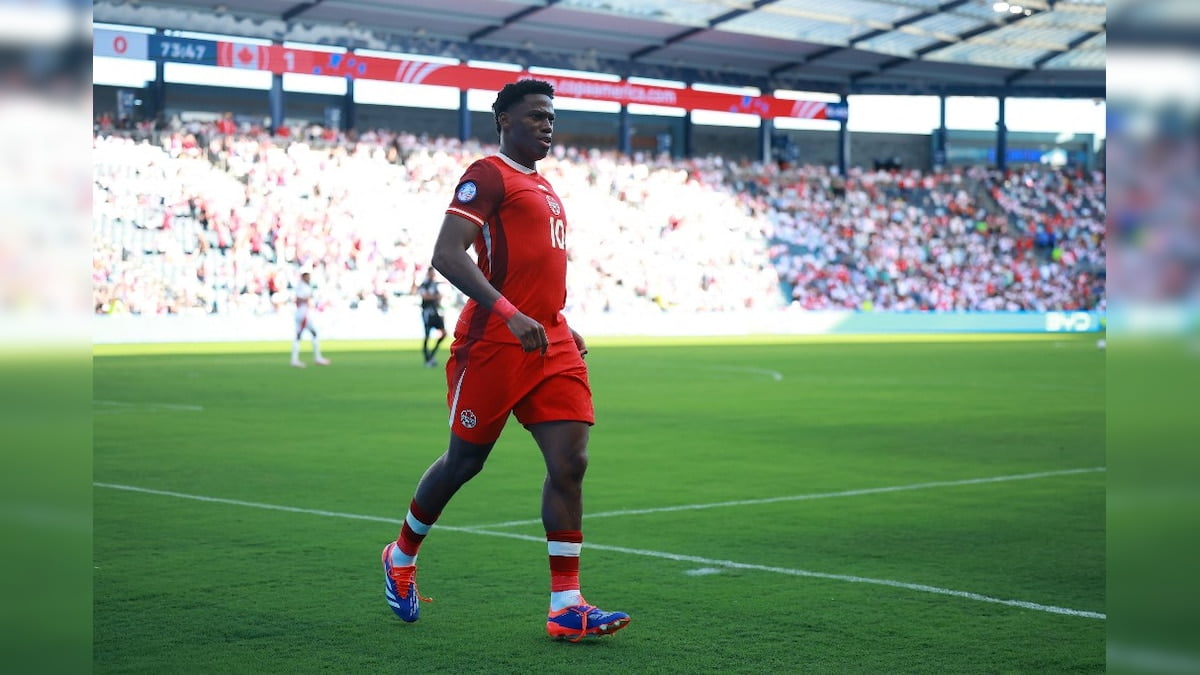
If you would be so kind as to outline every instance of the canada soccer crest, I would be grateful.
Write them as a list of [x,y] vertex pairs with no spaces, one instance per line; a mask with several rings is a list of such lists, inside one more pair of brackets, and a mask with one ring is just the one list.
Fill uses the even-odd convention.
[[475,427],[477,423],[477,419],[472,410],[463,410],[460,414],[460,422],[462,426],[468,429],[471,429]]
[[554,216],[559,216],[561,212],[561,208],[559,204],[555,199],[548,195],[547,194],[546,199],[548,204],[551,211]]

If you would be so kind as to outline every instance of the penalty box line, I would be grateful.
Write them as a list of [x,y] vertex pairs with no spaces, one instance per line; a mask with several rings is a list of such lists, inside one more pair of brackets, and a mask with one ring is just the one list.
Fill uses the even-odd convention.
[[[1107,620],[1104,613],[1067,608],[1026,601],[998,598],[976,593],[907,582],[746,563],[688,555],[600,544],[590,542],[586,545],[590,549],[719,567],[882,586],[942,595],[1048,613],[1094,619]],[[128,492],[171,497],[202,502],[345,519],[387,523],[398,525],[403,523],[403,519],[263,503],[160,490],[128,485],[94,482],[94,487]],[[470,527],[435,525],[438,530],[505,538],[544,544],[544,537]]]

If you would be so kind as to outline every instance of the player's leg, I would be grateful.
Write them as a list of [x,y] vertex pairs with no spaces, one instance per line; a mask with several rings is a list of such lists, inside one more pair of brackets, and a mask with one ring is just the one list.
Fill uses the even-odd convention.
[[300,360],[299,355],[302,337],[306,326],[306,317],[298,315],[295,320],[295,327],[290,364],[294,367],[304,368],[305,364]]
[[579,581],[579,557],[582,545],[582,485],[587,466],[587,446],[589,427],[583,422],[558,421],[531,425],[529,429],[542,452],[547,471],[543,486],[541,515],[547,539],[551,578],[550,608],[553,613],[568,607],[583,604]]
[[330,365],[331,361],[322,355],[320,347],[320,341],[316,326],[311,321],[306,325],[311,335],[314,363],[321,366]]
[[587,453],[589,427],[587,423],[571,421],[555,421],[531,425],[529,429],[543,454],[547,470],[546,478],[543,486],[542,515],[543,524],[547,531],[580,529],[582,518],[582,485],[588,462]]
[[628,615],[621,612],[608,612],[589,605],[581,595],[579,581],[579,560],[582,547],[582,486],[588,463],[588,439],[594,415],[586,368],[576,346],[571,342],[551,344],[545,358],[545,370],[551,374],[517,405],[514,411],[517,417],[531,432],[543,455],[547,471],[543,489],[542,518],[546,532],[551,576],[550,609],[547,620],[547,631],[551,636],[577,641],[585,637],[609,635],[630,623]]
[[432,324],[426,319],[424,322],[424,334],[422,346],[423,362],[427,367],[430,365],[430,361],[432,357],[428,346],[430,335],[433,329]]
[[412,622],[420,616],[415,580],[417,554],[422,542],[454,494],[482,469],[512,410],[513,400],[522,392],[511,389],[513,379],[505,362],[506,352],[521,354],[519,346],[472,343],[462,345],[455,343],[447,370],[448,391],[447,400],[450,410],[451,434],[447,450],[426,469],[418,484],[397,541],[387,543],[383,551],[383,564],[385,571],[385,593],[389,606],[401,619]]
[[496,442],[479,444],[470,442],[451,434],[448,449],[428,467],[417,485],[414,500],[425,513],[430,513],[437,517],[458,490],[481,471]]
[[439,317],[434,327],[438,332],[438,335],[435,344],[429,352],[428,361],[431,365],[431,367],[437,365],[436,358],[437,353],[446,336],[444,325]]
[[602,610],[587,603],[580,592],[579,563],[583,540],[582,527],[582,485],[588,462],[587,453],[589,424],[577,421],[560,421],[536,424],[529,427],[544,457],[547,473],[543,488],[542,517],[546,532],[551,579],[550,607],[547,622],[547,631],[552,637],[577,641],[584,638],[609,635],[625,627],[630,621],[628,614]]
[[421,544],[454,494],[467,482],[481,471],[495,442],[477,444],[468,442],[452,434],[448,449],[429,466],[418,483],[398,538],[384,547],[382,554],[385,577],[385,596],[390,607],[403,621],[412,622],[419,618],[419,600],[429,600],[418,593],[415,580],[416,560]]

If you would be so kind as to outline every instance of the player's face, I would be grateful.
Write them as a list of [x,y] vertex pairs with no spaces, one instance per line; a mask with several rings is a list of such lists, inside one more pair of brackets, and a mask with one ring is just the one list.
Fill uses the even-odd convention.
[[529,94],[521,101],[511,106],[505,114],[508,119],[500,119],[502,128],[506,132],[502,144],[502,152],[523,165],[533,168],[536,161],[545,158],[551,147],[555,117],[553,105],[549,96],[542,94]]

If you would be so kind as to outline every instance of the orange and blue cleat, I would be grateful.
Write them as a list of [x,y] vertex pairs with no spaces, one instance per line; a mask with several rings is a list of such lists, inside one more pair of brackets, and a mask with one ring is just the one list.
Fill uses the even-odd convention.
[[419,601],[431,602],[431,599],[422,596],[418,593],[415,581],[416,565],[393,566],[391,556],[392,549],[396,546],[395,542],[391,542],[382,549],[382,562],[385,575],[385,597],[389,606],[396,615],[405,622],[416,622],[419,618],[420,610]]
[[587,637],[600,637],[613,634],[630,623],[630,617],[622,612],[608,612],[587,604],[579,604],[549,613],[547,621],[547,633],[555,639],[565,639],[576,643]]

